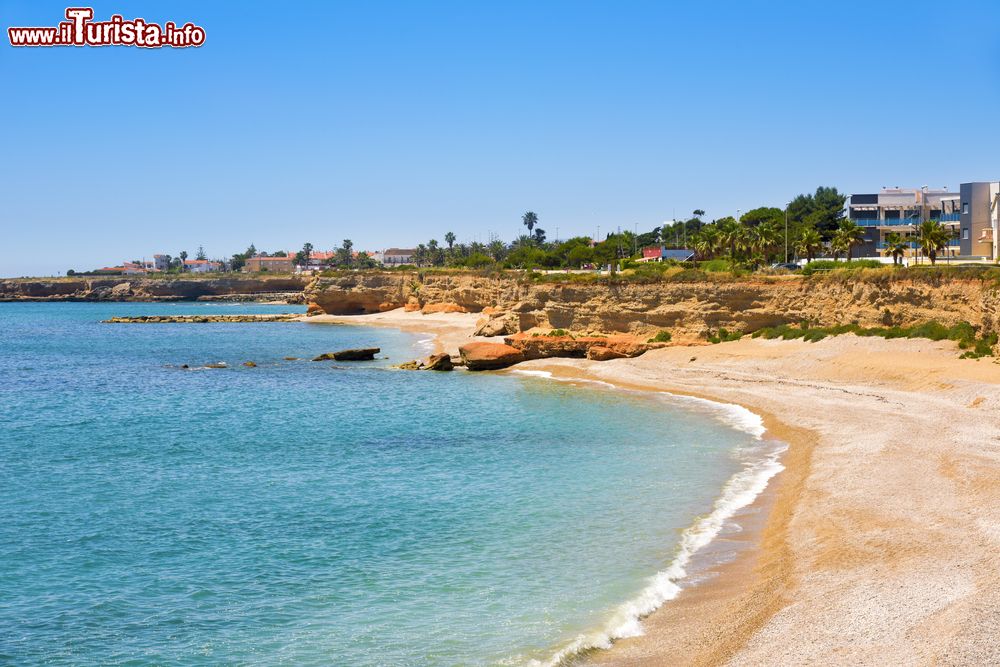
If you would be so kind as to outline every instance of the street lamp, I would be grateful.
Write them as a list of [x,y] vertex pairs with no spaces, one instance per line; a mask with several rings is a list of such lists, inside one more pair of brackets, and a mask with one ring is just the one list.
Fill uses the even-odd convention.
[[788,251],[788,206],[786,205],[784,214],[785,222],[785,263],[787,264],[789,260]]

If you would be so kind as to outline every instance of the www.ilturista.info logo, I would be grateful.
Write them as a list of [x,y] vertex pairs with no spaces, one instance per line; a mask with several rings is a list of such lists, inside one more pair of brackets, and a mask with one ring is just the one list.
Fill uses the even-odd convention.
[[17,47],[91,46],[134,46],[148,48],[175,47],[199,47],[205,42],[206,34],[204,29],[189,22],[180,27],[171,21],[161,26],[155,23],[148,23],[142,18],[126,20],[120,15],[112,15],[109,21],[93,22],[94,10],[88,7],[72,7],[65,10],[66,21],[62,21],[55,27],[9,27],[8,34],[11,45]]

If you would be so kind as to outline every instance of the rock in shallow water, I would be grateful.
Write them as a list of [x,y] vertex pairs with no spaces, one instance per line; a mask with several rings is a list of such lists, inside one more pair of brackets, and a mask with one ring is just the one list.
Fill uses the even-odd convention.
[[453,370],[453,364],[450,355],[446,353],[431,355],[423,369],[423,370],[442,371],[449,371]]
[[497,369],[504,368],[523,361],[524,357],[520,350],[505,344],[485,342],[473,342],[459,347],[461,357],[468,369],[472,371]]
[[380,348],[359,348],[357,349],[350,349],[338,351],[333,353],[334,360],[341,361],[350,361],[373,360],[376,354],[380,352]]
[[376,354],[380,352],[380,348],[359,348],[355,349],[349,349],[328,353],[321,354],[314,358],[313,361],[325,361],[329,360],[344,361],[350,361],[373,360]]

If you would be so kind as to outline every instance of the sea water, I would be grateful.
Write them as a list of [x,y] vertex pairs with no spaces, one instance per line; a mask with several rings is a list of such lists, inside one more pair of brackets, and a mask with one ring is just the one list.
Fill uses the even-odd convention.
[[[585,647],[642,631],[636,618],[674,596],[692,555],[721,530],[734,509],[747,504],[779,467],[754,415],[704,402],[558,382],[525,374],[405,372],[390,366],[427,354],[427,336],[365,327],[294,323],[214,324],[101,324],[115,315],[298,312],[302,307],[212,303],[139,304],[6,303],[0,312],[0,663],[24,665],[465,665],[550,663]],[[311,362],[319,352],[374,345],[383,351],[373,362]]]

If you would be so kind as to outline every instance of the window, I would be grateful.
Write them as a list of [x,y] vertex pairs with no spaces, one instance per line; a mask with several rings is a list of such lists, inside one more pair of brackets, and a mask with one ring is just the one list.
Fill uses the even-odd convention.
[[963,201],[962,206],[962,213],[965,214],[969,214],[970,210],[969,203]]
[[968,228],[963,228],[962,233],[962,239],[965,240],[969,240],[970,236],[970,233]]

